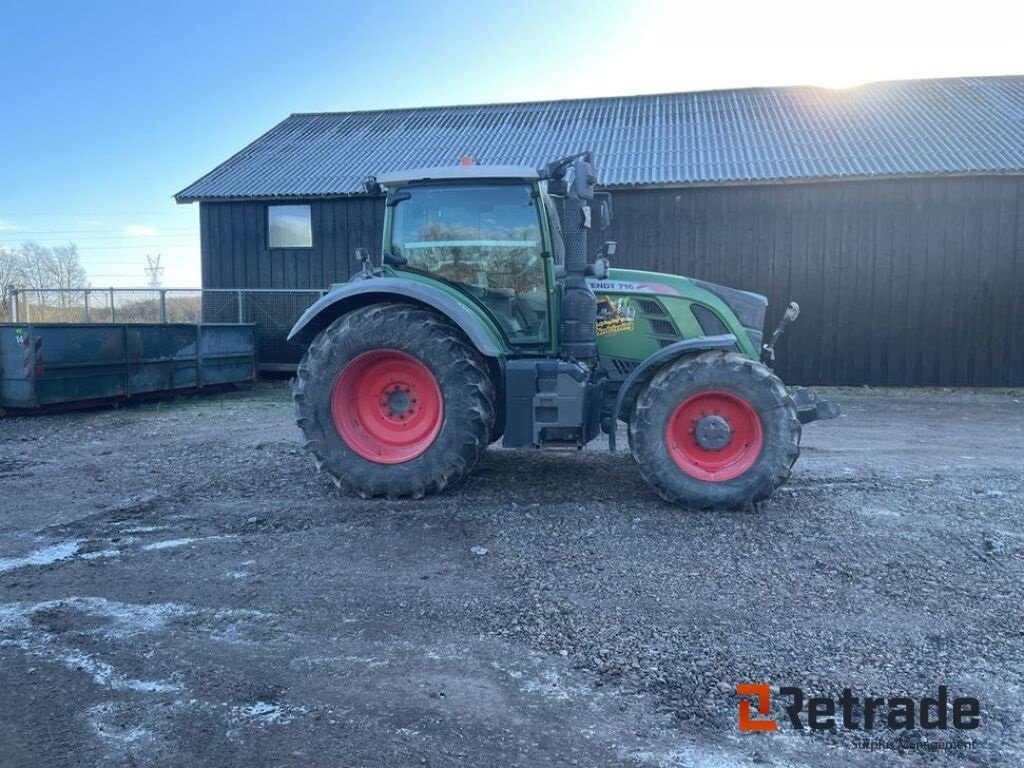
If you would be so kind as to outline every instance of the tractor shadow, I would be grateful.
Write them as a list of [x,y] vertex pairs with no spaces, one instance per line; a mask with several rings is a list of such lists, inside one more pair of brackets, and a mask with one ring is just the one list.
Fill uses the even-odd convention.
[[610,454],[593,450],[561,453],[551,453],[530,449],[505,449],[493,446],[488,449],[471,475],[450,491],[468,500],[489,502],[502,501],[520,504],[586,503],[612,501],[637,500],[660,503],[657,496],[644,481],[632,457],[627,453]]

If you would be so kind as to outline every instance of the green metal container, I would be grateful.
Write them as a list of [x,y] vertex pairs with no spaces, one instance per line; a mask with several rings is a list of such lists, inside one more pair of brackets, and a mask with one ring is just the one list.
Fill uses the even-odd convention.
[[256,378],[255,326],[248,324],[24,324],[0,324],[0,408],[30,409],[59,404],[82,403],[129,398],[140,395],[166,394],[214,385],[252,381]]

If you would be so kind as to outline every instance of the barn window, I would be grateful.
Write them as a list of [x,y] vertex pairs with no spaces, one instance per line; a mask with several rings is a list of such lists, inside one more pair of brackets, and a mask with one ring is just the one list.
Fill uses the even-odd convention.
[[312,246],[311,206],[307,205],[269,205],[268,209],[268,240],[269,248],[308,248]]

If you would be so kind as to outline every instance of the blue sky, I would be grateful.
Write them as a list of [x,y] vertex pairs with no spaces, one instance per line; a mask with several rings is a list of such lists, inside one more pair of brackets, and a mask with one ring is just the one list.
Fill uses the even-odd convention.
[[294,111],[323,111],[609,95],[765,85],[808,84],[841,87],[874,80],[916,77],[1024,73],[1024,47],[1018,43],[1023,13],[1015,4],[764,2],[683,3],[677,0],[464,2],[326,2],[322,0],[169,2],[36,2],[5,3],[0,24],[0,245],[12,246],[29,239],[48,244],[76,241],[94,286],[144,284],[145,254],[162,254],[167,285],[199,285],[198,209],[174,204],[172,195]]

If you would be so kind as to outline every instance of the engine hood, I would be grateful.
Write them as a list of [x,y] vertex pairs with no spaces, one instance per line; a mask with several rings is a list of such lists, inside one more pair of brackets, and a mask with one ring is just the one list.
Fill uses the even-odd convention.
[[713,307],[720,302],[730,309],[744,328],[762,331],[768,303],[767,297],[760,294],[678,275],[637,270],[611,269],[605,279],[588,281],[595,292],[609,292],[641,295],[646,294],[680,297],[707,304]]

